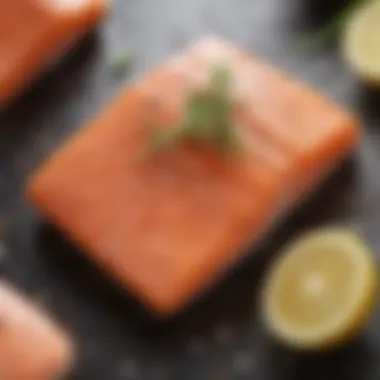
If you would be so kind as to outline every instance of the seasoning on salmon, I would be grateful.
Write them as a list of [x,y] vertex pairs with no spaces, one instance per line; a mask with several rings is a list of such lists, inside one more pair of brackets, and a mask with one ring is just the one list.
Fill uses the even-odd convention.
[[86,32],[93,27],[106,13],[108,0],[0,0],[0,106],[6,105],[30,84],[36,77],[40,75],[65,53]]
[[[237,48],[216,38],[208,37],[170,59],[138,82],[127,88],[102,112],[58,151],[36,174],[28,186],[29,200],[46,216],[83,249],[85,253],[125,287],[131,290],[151,309],[161,315],[175,313],[190,303],[216,281],[219,276],[243,256],[243,252],[257,243],[280,217],[304,198],[353,151],[359,140],[359,126],[352,116],[311,89],[289,78],[270,66],[251,57]],[[189,95],[208,89],[212,67],[221,64],[230,70],[232,79],[231,88],[234,128],[241,144],[235,155],[228,155],[204,139],[181,139],[150,155],[143,154],[155,132],[179,128],[187,123]],[[217,128],[193,123],[205,131],[211,130],[214,138]]]
[[0,282],[0,378],[4,380],[50,380],[55,379],[68,372],[73,363],[73,346],[67,336],[27,299],[5,282]]

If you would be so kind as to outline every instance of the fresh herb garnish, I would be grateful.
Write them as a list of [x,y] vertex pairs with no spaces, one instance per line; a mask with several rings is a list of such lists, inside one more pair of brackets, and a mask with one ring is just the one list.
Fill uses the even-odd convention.
[[120,54],[119,56],[115,57],[111,67],[112,74],[115,76],[120,76],[122,75],[131,68],[135,61],[135,56],[132,52],[128,52],[126,53]]
[[213,146],[224,153],[228,153],[233,151],[237,148],[238,142],[235,125],[233,117],[232,76],[230,71],[226,66],[218,65],[212,68],[209,84],[206,88],[192,91],[188,96],[185,106],[184,117],[182,121],[177,125],[171,128],[166,128],[159,131],[155,131],[151,136],[150,147],[149,151],[152,153],[178,145],[184,142],[205,143]]

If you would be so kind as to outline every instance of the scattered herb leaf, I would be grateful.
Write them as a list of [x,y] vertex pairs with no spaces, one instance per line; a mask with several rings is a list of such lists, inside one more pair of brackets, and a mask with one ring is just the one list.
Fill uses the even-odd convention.
[[125,53],[120,55],[116,57],[112,63],[112,67],[111,67],[113,75],[117,76],[121,76],[122,75],[131,68],[135,61],[135,55],[131,52],[127,53]]
[[186,141],[207,143],[225,153],[233,152],[237,148],[238,142],[236,130],[233,118],[232,78],[230,70],[226,67],[219,64],[212,68],[209,84],[207,88],[193,91],[189,95],[186,101],[184,118],[181,123],[175,127],[161,130],[153,133],[151,138],[149,151],[153,153],[169,147],[175,146]]

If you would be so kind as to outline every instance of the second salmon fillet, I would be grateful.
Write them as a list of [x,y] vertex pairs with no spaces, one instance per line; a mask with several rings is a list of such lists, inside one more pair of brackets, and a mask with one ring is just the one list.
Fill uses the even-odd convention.
[[[72,239],[80,245],[85,253],[124,286],[130,289],[151,309],[161,315],[168,315],[178,311],[192,301],[243,255],[247,247],[254,245],[266,234],[277,218],[311,192],[357,146],[359,135],[358,125],[353,117],[312,90],[283,75],[269,65],[256,60],[232,45],[215,38],[205,38],[184,52],[172,58],[135,84],[125,89],[103,112],[59,150],[33,177],[28,187],[29,200]],[[205,86],[212,64],[221,62],[233,72],[235,112],[234,119],[244,148],[235,159],[229,159],[207,145],[187,144],[175,146],[149,158],[142,158],[149,139],[151,125],[174,127],[184,116],[184,106],[188,92]]]
[[6,106],[23,91],[39,76],[49,69],[52,64],[59,59],[89,30],[93,28],[98,21],[105,16],[108,6],[108,0],[0,0],[0,107]]
[[43,311],[38,308],[29,300],[6,282],[0,281],[0,379],[5,380],[51,380],[61,378],[72,369],[74,362],[74,347],[73,343],[66,333],[46,315]]

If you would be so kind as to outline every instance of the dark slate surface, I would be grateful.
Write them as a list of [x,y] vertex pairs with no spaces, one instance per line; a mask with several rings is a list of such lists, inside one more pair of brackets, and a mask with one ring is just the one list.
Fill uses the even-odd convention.
[[[337,5],[327,1],[295,0],[119,0],[114,4],[112,14],[97,35],[92,36],[63,64],[0,117],[1,130],[0,149],[0,207],[5,243],[10,253],[3,265],[3,274],[25,292],[38,300],[69,329],[78,343],[79,361],[71,380],[105,380],[139,379],[156,380],[271,379],[378,380],[380,375],[380,314],[375,315],[369,327],[358,340],[339,352],[318,357],[299,355],[277,347],[261,330],[256,307],[256,298],[261,279],[273,254],[281,243],[308,227],[328,223],[344,222],[362,229],[376,251],[380,242],[379,226],[380,222],[380,148],[378,140],[378,96],[363,89],[346,68],[337,49],[333,47],[313,55],[299,46],[299,40],[303,33],[319,23]],[[355,109],[364,120],[365,134],[360,151],[343,169],[312,201],[290,219],[256,254],[237,269],[195,306],[173,320],[162,323],[156,322],[128,297],[124,295],[32,211],[23,199],[22,187],[31,171],[62,141],[118,91],[124,79],[132,80],[173,51],[209,32],[216,33],[267,59],[320,89],[336,100]],[[122,79],[113,77],[110,67],[114,57],[131,49],[136,52],[136,64],[128,76]]]

